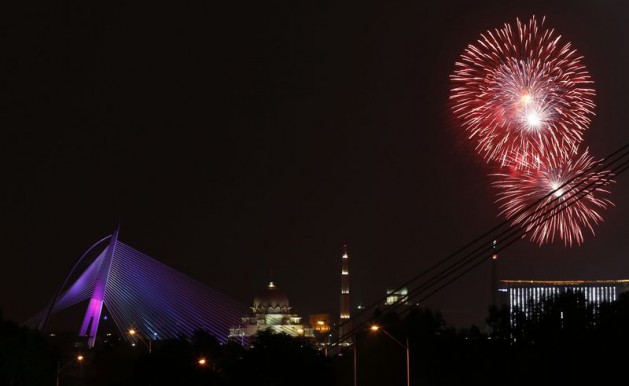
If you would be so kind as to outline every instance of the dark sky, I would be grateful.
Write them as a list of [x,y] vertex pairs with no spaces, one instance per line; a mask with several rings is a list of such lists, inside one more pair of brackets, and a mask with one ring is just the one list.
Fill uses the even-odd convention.
[[[220,1],[161,2],[109,1],[96,5],[83,1],[41,5],[2,5],[0,12],[0,166],[1,170],[0,219],[3,263],[0,272],[0,303],[7,317],[23,321],[43,307],[76,259],[91,245],[122,223],[120,240],[248,305],[269,279],[269,271],[300,313],[338,312],[341,244],[350,244],[353,301],[368,304],[500,221],[486,175],[490,169],[476,156],[453,121],[448,105],[449,76],[461,51],[487,29],[535,15],[541,16],[581,53],[595,83],[597,114],[585,139],[593,154],[602,157],[629,141],[626,124],[629,57],[629,8],[621,1],[348,1]],[[604,214],[606,221],[581,247],[543,246],[523,241],[501,255],[499,274],[503,279],[629,279],[626,239],[629,234],[629,177],[622,174],[613,188],[614,207]],[[489,268],[483,266],[428,301],[456,326],[484,320],[490,296]]]

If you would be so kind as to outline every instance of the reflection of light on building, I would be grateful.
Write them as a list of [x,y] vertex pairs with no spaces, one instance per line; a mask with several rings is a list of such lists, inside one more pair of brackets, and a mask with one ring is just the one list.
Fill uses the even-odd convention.
[[571,293],[583,295],[586,306],[592,306],[593,312],[598,312],[598,308],[602,304],[616,301],[619,294],[629,289],[629,280],[584,280],[560,281],[515,280],[503,280],[498,292],[508,304],[511,326],[515,328],[517,312],[522,312],[527,319],[534,313],[537,306],[543,309],[545,301],[552,301],[564,294]]
[[247,338],[254,335],[259,331],[269,330],[275,333],[284,333],[288,335],[295,336],[313,337],[313,329],[302,324],[301,320],[301,316],[293,312],[286,295],[273,284],[271,281],[263,293],[255,297],[251,314],[243,317],[241,326],[230,328],[229,337],[233,339]]
[[385,305],[390,306],[394,304],[401,304],[408,305],[408,292],[407,288],[402,288],[395,290],[387,289],[387,295]]

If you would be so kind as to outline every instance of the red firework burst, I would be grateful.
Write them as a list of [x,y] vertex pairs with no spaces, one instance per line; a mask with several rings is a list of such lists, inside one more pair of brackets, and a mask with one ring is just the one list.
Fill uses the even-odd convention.
[[552,30],[544,29],[544,18],[539,26],[534,16],[527,24],[517,20],[515,29],[507,23],[502,29],[491,30],[482,35],[475,45],[469,45],[462,55],[451,78],[453,85],[450,96],[454,113],[460,120],[470,139],[475,139],[477,151],[488,161],[498,161],[502,166],[518,163],[541,163],[545,159],[574,154],[582,140],[583,133],[590,123],[594,108],[592,82],[589,75],[576,52],[569,43],[559,44],[560,37]]
[[594,161],[587,150],[578,157],[573,158],[564,156],[554,158],[539,168],[508,168],[509,173],[498,173],[491,175],[494,179],[492,185],[499,189],[496,202],[499,206],[503,215],[515,225],[522,227],[533,241],[540,245],[547,242],[553,242],[556,237],[562,239],[566,245],[579,244],[583,242],[583,229],[588,228],[594,235],[594,226],[603,221],[600,211],[613,204],[607,197],[610,193],[604,187],[612,182],[612,172],[600,170],[600,161]]

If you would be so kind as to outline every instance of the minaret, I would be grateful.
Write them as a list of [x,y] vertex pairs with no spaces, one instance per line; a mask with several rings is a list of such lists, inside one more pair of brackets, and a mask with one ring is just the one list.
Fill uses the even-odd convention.
[[[350,293],[349,270],[349,265],[348,246],[343,244],[342,266],[341,273],[341,284],[340,307],[340,324],[342,325],[339,330],[339,337],[342,337],[351,330],[351,326],[349,322],[351,305],[350,304]],[[344,341],[348,341],[346,338]]]

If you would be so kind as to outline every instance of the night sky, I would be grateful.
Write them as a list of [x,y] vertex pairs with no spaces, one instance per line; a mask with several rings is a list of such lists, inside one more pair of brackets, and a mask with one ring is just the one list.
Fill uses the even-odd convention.
[[[95,5],[77,1],[41,5],[3,4],[0,10],[0,166],[1,170],[0,211],[1,240],[0,303],[6,317],[23,321],[44,307],[74,262],[91,245],[121,225],[120,240],[247,305],[272,277],[301,315],[322,312],[338,315],[341,245],[349,243],[353,303],[368,304],[501,221],[487,177],[490,168],[477,157],[448,110],[449,76],[460,53],[485,30],[534,15],[541,16],[582,54],[596,88],[596,114],[585,140],[594,156],[603,157],[629,141],[626,123],[629,57],[629,6],[620,1],[414,1],[361,1],[222,1],[160,2],[110,1]],[[629,175],[620,175],[611,190],[615,206],[604,213],[606,221],[581,247],[565,248],[561,242],[539,248],[525,239],[500,255],[500,279],[629,279],[627,240],[629,233]],[[450,324],[483,323],[490,297],[490,268],[485,265],[432,298],[426,305],[440,309]]]

